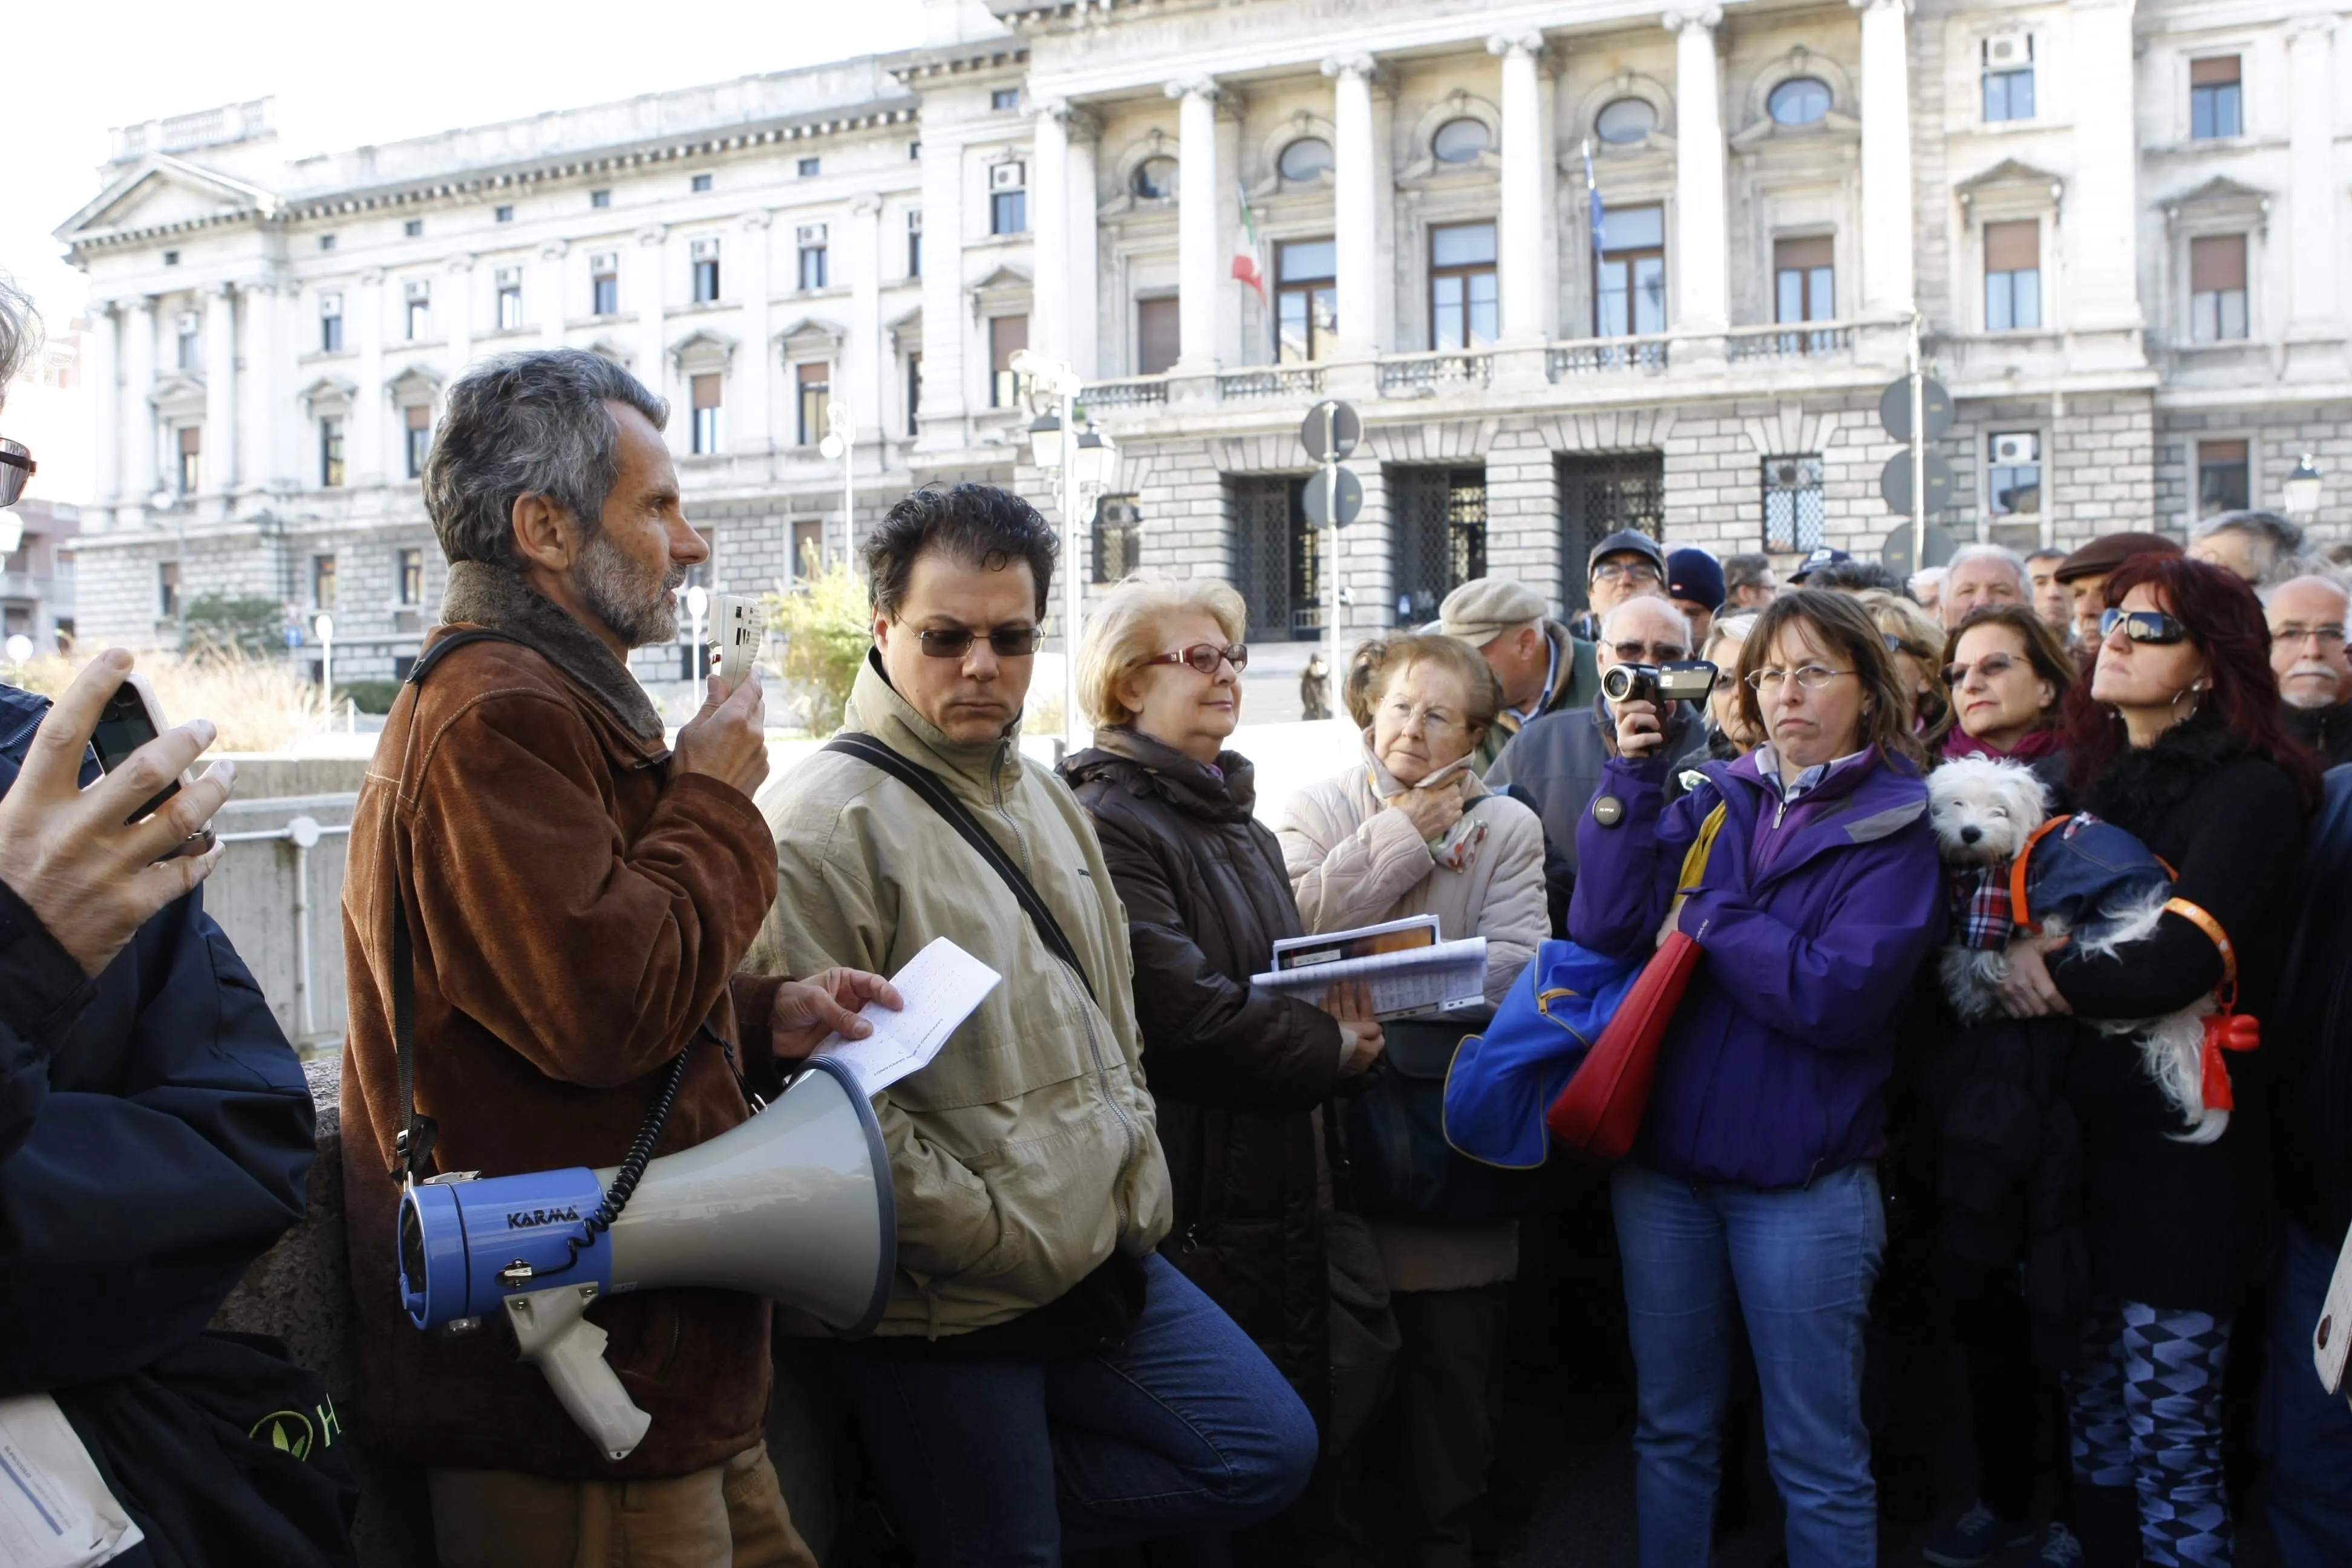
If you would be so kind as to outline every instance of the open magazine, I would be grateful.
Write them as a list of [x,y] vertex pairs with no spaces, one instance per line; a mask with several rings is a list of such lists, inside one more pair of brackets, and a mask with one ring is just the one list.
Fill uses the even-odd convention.
[[1442,941],[1435,916],[1425,915],[1350,930],[1276,942],[1273,950],[1274,970],[1253,977],[1253,984],[1292,995],[1318,996],[1334,983],[1360,980],[1370,988],[1376,1015],[1383,1018],[1480,1005],[1485,995],[1486,943],[1484,938]]

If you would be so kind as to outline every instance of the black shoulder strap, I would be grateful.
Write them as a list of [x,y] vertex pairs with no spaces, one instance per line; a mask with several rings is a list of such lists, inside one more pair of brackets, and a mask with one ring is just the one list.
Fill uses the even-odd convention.
[[[392,974],[394,1017],[402,1129],[394,1138],[395,1164],[390,1173],[395,1182],[422,1180],[431,1165],[438,1127],[433,1119],[417,1114],[415,1103],[415,984],[413,943],[400,889],[394,888]],[[420,655],[405,679],[405,687],[415,691],[430,670],[446,655],[469,643],[490,640],[519,641],[492,628],[470,626],[447,635]]]
[[1009,887],[1049,949],[1074,970],[1091,999],[1097,996],[1084,965],[1032,881],[937,775],[908,760],[869,735],[845,731],[823,749],[857,758],[894,776],[929,804],[997,873]]

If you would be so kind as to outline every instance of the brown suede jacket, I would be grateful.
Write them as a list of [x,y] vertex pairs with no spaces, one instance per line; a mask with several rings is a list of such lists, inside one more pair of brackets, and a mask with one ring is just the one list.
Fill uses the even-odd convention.
[[[747,795],[709,776],[674,773],[658,718],[619,659],[581,625],[509,573],[463,563],[452,569],[445,622],[491,626],[523,642],[483,641],[457,649],[394,705],[357,802],[342,901],[350,1016],[341,1091],[350,1251],[362,1353],[357,1431],[383,1449],[415,1463],[572,1479],[670,1478],[720,1463],[759,1439],[770,1394],[769,1303],[737,1292],[677,1289],[608,1297],[588,1313],[611,1336],[606,1356],[653,1426],[641,1446],[620,1465],[603,1460],[518,1351],[502,1319],[455,1340],[415,1329],[397,1301],[392,1145],[401,1124],[392,1016],[392,900],[402,899],[414,941],[417,1108],[438,1121],[437,1168],[491,1175],[620,1163],[652,1101],[664,1067],[707,1017],[757,1079],[772,1068],[767,1020],[780,981],[736,974],[775,892],[774,856],[762,817]],[[698,1145],[747,1119],[735,1065],[706,1040],[697,1047],[657,1152]]]

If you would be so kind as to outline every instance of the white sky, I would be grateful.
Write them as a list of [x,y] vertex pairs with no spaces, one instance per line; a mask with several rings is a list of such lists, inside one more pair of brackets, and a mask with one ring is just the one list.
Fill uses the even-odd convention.
[[60,331],[87,297],[81,273],[65,264],[51,232],[98,193],[109,127],[274,95],[280,152],[289,158],[909,46],[921,41],[921,0],[698,0],[688,4],[621,5],[606,0],[393,0],[373,5],[325,5],[291,0],[218,0],[203,7],[150,0],[94,0],[86,5],[29,0],[8,6],[6,83],[0,85],[0,163],[8,173],[0,207],[0,270],[14,273]]

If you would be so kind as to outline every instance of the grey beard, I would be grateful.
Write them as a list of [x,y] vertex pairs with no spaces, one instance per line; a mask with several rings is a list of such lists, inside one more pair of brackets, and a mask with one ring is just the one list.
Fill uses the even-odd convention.
[[578,586],[587,606],[632,648],[676,639],[678,611],[672,593],[685,582],[686,569],[674,566],[656,579],[640,571],[601,531],[583,544],[580,559]]
[[[2317,710],[2336,706],[2341,698],[2336,671],[2324,666],[2299,666],[2289,670],[2280,680],[2283,700],[2290,707],[2307,710]],[[2325,677],[2329,683],[2323,688],[2305,683],[2287,684],[2298,677]]]

